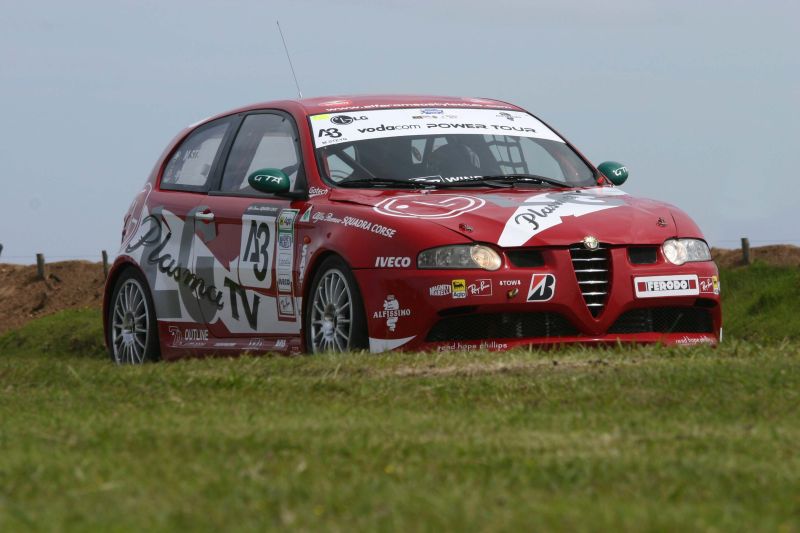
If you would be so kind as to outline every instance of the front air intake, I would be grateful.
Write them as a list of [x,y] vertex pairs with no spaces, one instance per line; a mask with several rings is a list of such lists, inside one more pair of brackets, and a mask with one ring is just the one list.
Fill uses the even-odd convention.
[[574,269],[579,286],[585,302],[593,317],[597,317],[604,309],[609,289],[609,273],[610,267],[609,250],[601,244],[596,249],[588,249],[582,244],[575,244],[569,248]]

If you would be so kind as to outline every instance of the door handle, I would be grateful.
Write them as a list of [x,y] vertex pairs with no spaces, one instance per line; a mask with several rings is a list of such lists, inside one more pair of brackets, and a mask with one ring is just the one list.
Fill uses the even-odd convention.
[[194,217],[199,220],[207,222],[210,222],[214,220],[214,213],[209,211],[205,212],[198,212],[194,214]]

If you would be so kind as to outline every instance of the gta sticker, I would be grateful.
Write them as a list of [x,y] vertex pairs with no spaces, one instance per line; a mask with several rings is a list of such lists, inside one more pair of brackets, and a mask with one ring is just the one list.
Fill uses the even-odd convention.
[[416,194],[401,196],[385,199],[372,208],[377,212],[386,215],[398,217],[428,219],[443,219],[452,218],[477,209],[485,205],[485,200],[472,196],[444,194]]
[[554,295],[556,283],[556,277],[552,274],[534,274],[532,277],[527,299],[528,302],[543,302],[551,300]]

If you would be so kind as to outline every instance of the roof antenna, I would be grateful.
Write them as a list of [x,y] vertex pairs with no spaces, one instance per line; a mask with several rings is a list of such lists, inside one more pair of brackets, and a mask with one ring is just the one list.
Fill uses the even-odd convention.
[[279,21],[275,20],[278,27],[279,31],[287,57],[290,67],[297,89],[299,98],[302,99],[302,94],[300,88],[293,66],[289,52],[285,40]]

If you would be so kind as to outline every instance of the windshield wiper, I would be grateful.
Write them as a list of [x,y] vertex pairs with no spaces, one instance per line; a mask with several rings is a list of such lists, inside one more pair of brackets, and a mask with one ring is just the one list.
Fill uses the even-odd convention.
[[355,188],[367,186],[392,187],[403,188],[420,188],[428,184],[411,182],[404,180],[397,180],[385,178],[357,178],[353,179],[345,179],[335,184],[338,186],[345,187],[351,187]]
[[504,174],[502,175],[495,175],[481,176],[474,179],[450,181],[429,181],[421,182],[428,186],[439,188],[453,188],[482,186],[486,186],[496,188],[511,188],[518,183],[526,183],[554,185],[560,187],[567,188],[571,188],[572,186],[554,179],[532,174]]
[[521,183],[531,183],[552,185],[563,188],[572,188],[571,185],[555,179],[533,174],[504,174],[498,175],[482,176],[482,181],[489,181],[499,183],[506,183],[510,184]]

